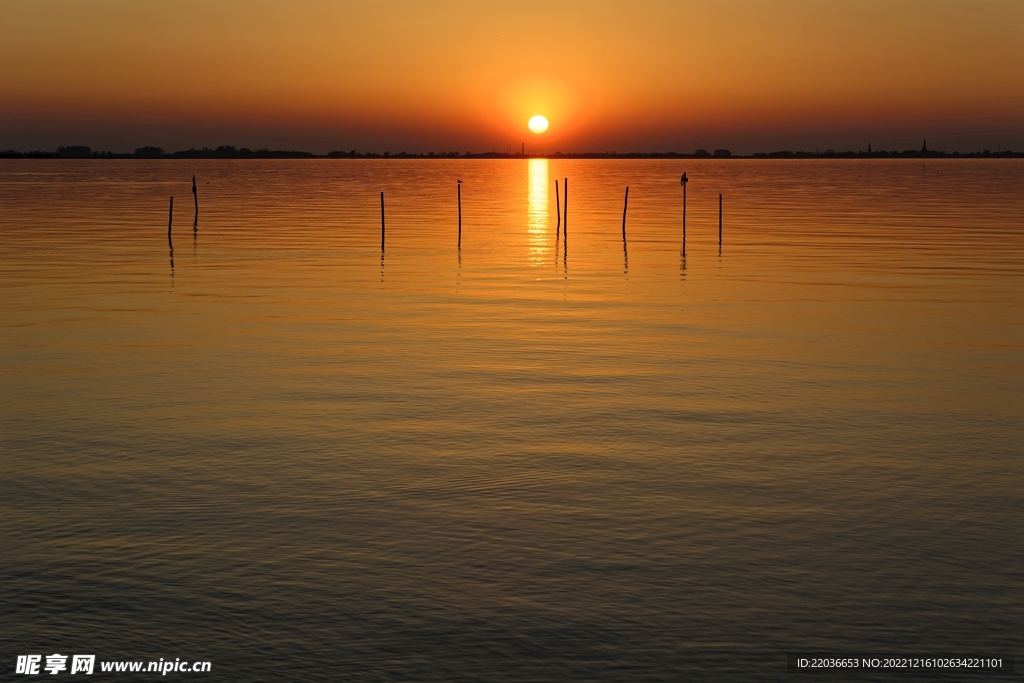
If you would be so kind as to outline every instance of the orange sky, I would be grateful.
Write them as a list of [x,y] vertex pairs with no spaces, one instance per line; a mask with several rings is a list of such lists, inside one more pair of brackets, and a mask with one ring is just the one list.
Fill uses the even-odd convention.
[[[922,137],[935,149],[1024,148],[1024,4],[1021,0],[808,2],[767,0],[628,2],[331,1],[189,0],[3,0],[0,4],[0,148],[49,149],[73,143],[125,152],[146,144],[176,149],[224,144],[310,150],[416,151],[518,149],[522,141],[540,151],[669,150],[727,147],[738,153],[784,149],[839,149],[919,147]],[[552,128],[541,137],[528,133],[525,122],[535,112],[547,115]]]

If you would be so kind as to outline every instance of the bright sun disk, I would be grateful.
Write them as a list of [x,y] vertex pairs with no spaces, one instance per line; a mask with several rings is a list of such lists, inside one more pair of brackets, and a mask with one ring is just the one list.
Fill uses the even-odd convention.
[[531,131],[536,134],[543,134],[548,128],[549,124],[547,119],[543,116],[539,115],[535,115],[528,121],[528,126]]

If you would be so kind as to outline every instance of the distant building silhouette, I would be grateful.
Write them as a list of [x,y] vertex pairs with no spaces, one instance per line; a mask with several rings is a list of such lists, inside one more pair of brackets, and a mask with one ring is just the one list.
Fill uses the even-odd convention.
[[70,146],[64,147],[62,146],[57,148],[57,156],[63,158],[88,158],[91,154],[91,149],[87,146]]
[[137,158],[145,158],[149,159],[162,157],[164,155],[164,151],[162,148],[150,146],[145,146],[147,147],[137,148],[134,152],[134,156]]

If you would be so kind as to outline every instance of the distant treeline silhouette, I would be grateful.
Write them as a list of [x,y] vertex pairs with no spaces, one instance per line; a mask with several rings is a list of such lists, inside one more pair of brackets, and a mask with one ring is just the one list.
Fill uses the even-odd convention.
[[341,159],[370,158],[375,159],[392,158],[403,159],[504,158],[511,159],[529,157],[560,159],[594,159],[607,158],[636,159],[747,158],[797,159],[846,158],[933,158],[1024,157],[1024,152],[982,150],[968,153],[929,150],[924,144],[920,150],[871,150],[870,144],[868,151],[837,151],[832,149],[809,151],[788,151],[760,152],[749,155],[734,155],[727,149],[716,149],[713,153],[701,148],[691,153],[675,152],[630,152],[622,153],[614,151],[569,153],[557,152],[549,154],[526,154],[494,151],[480,153],[451,151],[445,152],[408,153],[340,151],[335,151],[322,155],[299,151],[239,148],[225,145],[215,148],[191,149],[167,153],[160,147],[149,146],[137,148],[133,153],[117,153],[106,151],[95,151],[86,146],[63,146],[54,151],[28,151],[6,150],[0,151],[0,158],[56,158],[89,159],[129,158],[140,159],[286,159],[319,158]]

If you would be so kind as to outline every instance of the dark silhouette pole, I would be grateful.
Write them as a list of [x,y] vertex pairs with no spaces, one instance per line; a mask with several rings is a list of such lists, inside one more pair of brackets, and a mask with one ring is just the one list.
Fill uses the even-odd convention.
[[564,199],[563,218],[564,234],[567,241],[567,227],[568,219],[567,221],[568,211],[568,178],[563,178]]
[[458,209],[458,248],[461,249],[461,231],[462,223],[461,200],[461,180],[457,180],[457,187]]
[[169,208],[168,237],[169,250],[170,264],[172,271],[174,266],[173,261],[173,251],[172,232],[173,210],[173,196],[170,197]]
[[626,215],[628,204],[628,194],[629,188],[627,185],[625,192],[622,228],[622,233],[624,257],[624,273],[628,273],[628,255],[626,229]]
[[682,253],[685,258],[686,252],[686,190],[688,179],[685,172],[681,176],[680,182],[683,187],[682,230]]
[[722,193],[719,196],[719,247],[721,253],[722,241]]
[[192,192],[194,199],[195,209],[194,226],[193,224],[194,234],[194,239],[197,234],[198,212],[197,190],[196,186],[195,177],[193,174],[192,183]]
[[622,233],[624,244],[626,239],[626,220],[628,204],[628,196],[629,188],[627,185],[625,190],[624,205],[622,223]]
[[385,245],[385,206],[384,193],[383,190],[380,194],[381,212],[381,250],[383,254]]
[[564,201],[563,211],[563,274],[567,274],[568,229],[567,226],[568,222],[567,218],[568,212],[568,178],[563,178],[563,203]]
[[556,227],[556,240],[560,237],[561,216],[561,208],[560,204],[561,202],[559,194],[559,187],[557,179],[555,180],[556,200],[556,214],[557,218]]

